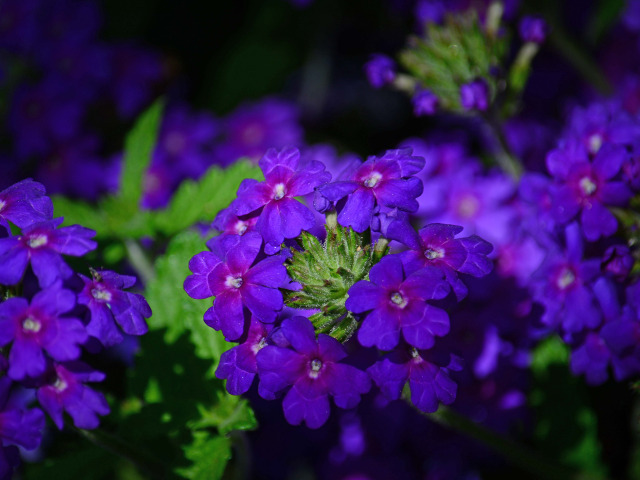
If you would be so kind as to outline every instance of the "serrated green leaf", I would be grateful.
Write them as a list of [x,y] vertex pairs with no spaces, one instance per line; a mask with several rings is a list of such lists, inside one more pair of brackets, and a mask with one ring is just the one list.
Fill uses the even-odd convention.
[[219,433],[225,435],[234,430],[251,430],[256,428],[257,422],[254,413],[247,400],[239,396],[230,395],[224,391],[217,391],[218,400],[215,404],[207,406],[199,405],[201,418],[196,421],[189,422],[189,428],[196,430],[210,428],[212,427],[217,428]]
[[193,433],[193,443],[184,449],[185,455],[192,463],[191,467],[177,469],[176,473],[190,480],[214,480],[222,478],[227,462],[231,459],[231,441],[227,437],[215,436],[212,437],[207,431],[198,431]]
[[99,236],[104,235],[104,226],[106,220],[104,214],[100,208],[81,201],[75,201],[65,197],[56,195],[51,197],[54,207],[55,217],[64,216],[64,225],[69,225],[78,224],[95,230]]
[[260,169],[255,165],[247,161],[239,161],[225,169],[213,166],[197,181],[187,180],[182,183],[174,195],[168,207],[164,210],[154,214],[154,224],[157,229],[168,235],[172,235],[183,230],[200,221],[210,223],[221,209],[226,208],[235,197],[237,189],[243,179],[248,178],[260,179],[262,175]]
[[588,403],[584,384],[581,379],[571,375],[568,364],[569,360],[569,348],[559,337],[555,336],[544,340],[534,349],[532,361],[532,371],[534,375],[534,386],[529,397],[536,419],[534,436],[538,448],[564,464],[589,473],[592,478],[605,478],[607,471],[601,457],[601,446],[598,439],[597,424],[597,417]]
[[120,190],[117,197],[122,200],[121,205],[125,208],[130,217],[138,210],[143,191],[143,180],[144,174],[151,160],[151,156],[155,146],[163,109],[163,102],[160,98],[139,117],[131,131],[127,136],[125,141],[124,156],[120,181]]
[[165,254],[155,262],[156,278],[147,285],[146,298],[152,308],[153,314],[149,321],[150,328],[155,329],[167,328],[165,339],[170,345],[183,334],[188,333],[195,348],[195,355],[203,359],[212,360],[216,365],[221,354],[233,345],[225,341],[223,335],[204,324],[203,317],[205,312],[212,304],[210,300],[198,300],[190,298],[184,290],[183,285],[184,280],[190,273],[188,266],[189,260],[196,254],[205,250],[204,239],[195,231],[186,231],[174,237],[169,244]]

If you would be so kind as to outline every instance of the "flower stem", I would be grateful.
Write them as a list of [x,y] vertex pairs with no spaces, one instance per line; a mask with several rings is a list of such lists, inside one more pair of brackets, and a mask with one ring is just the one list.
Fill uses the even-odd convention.
[[124,243],[129,261],[134,268],[139,274],[144,284],[148,284],[155,276],[155,272],[153,264],[149,260],[140,246],[135,240],[127,239]]
[[152,478],[165,478],[168,470],[169,466],[158,460],[138,450],[118,437],[98,429],[92,431],[72,427],[78,434],[98,447],[103,449],[129,462],[134,465],[141,471],[147,474]]
[[[594,480],[598,478],[588,474],[578,473],[567,467],[557,464],[539,453],[500,435],[471,420],[451,409],[441,406],[437,412],[428,414],[420,412],[432,421],[463,434],[478,441],[503,457],[510,463],[528,473],[533,477],[548,480]],[[403,396],[405,400],[411,404],[407,396]]]
[[500,123],[495,112],[490,112],[483,116],[485,122],[497,143],[498,150],[495,154],[495,159],[498,164],[505,172],[513,177],[518,182],[523,172],[523,165],[516,155],[512,151],[507,141]]

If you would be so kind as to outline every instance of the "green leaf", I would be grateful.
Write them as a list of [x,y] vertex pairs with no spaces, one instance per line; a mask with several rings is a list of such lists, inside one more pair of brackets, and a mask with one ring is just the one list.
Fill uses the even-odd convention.
[[217,391],[218,400],[215,404],[208,406],[199,405],[201,417],[199,420],[190,422],[188,426],[195,430],[216,427],[221,434],[227,434],[234,430],[251,430],[257,427],[257,422],[254,413],[247,400],[239,396],[230,395],[223,391]]
[[260,179],[262,175],[258,167],[247,161],[239,161],[225,169],[213,166],[198,181],[188,180],[183,182],[174,195],[168,207],[164,210],[153,215],[156,229],[170,236],[184,230],[197,222],[211,222],[220,210],[227,207],[231,201],[235,198],[237,189],[243,179],[248,178]]
[[125,140],[124,156],[120,182],[120,190],[117,197],[121,200],[121,206],[125,208],[130,217],[138,211],[140,200],[142,196],[144,174],[151,160],[151,156],[155,146],[163,109],[163,100],[158,100],[142,114]]
[[64,216],[64,225],[69,225],[78,224],[95,230],[99,236],[105,233],[103,229],[106,221],[105,215],[100,208],[81,201],[75,201],[71,200],[66,197],[56,195],[51,197],[54,207],[55,217]]
[[185,478],[192,480],[215,480],[221,478],[227,463],[231,458],[231,441],[227,437],[215,436],[212,437],[207,431],[197,431],[193,433],[193,443],[188,446],[184,449],[186,457],[193,462],[190,467],[177,469],[176,472]]
[[184,290],[183,285],[184,280],[190,273],[188,266],[189,260],[196,254],[205,250],[204,240],[197,232],[187,231],[175,236],[169,244],[165,254],[155,262],[156,277],[147,287],[146,298],[152,308],[153,314],[149,321],[150,328],[155,329],[166,328],[165,341],[171,345],[186,331],[195,347],[195,353],[199,358],[212,360],[217,364],[221,354],[231,346],[224,338],[222,334],[207,326],[203,320],[204,313],[212,305],[211,300],[198,300],[190,298]]
[[587,391],[581,379],[571,375],[568,368],[569,350],[566,344],[556,335],[541,342],[533,351],[532,370],[534,377],[534,386],[529,398],[536,417],[534,434],[537,447],[565,465],[573,467],[589,473],[592,478],[606,478],[607,470],[601,458],[601,448],[597,433],[597,417],[587,400]]

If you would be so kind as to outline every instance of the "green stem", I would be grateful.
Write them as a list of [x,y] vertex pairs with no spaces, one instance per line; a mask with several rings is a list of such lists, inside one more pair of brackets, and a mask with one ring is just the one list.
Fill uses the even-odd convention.
[[155,278],[155,270],[153,265],[149,260],[139,244],[135,241],[131,239],[126,239],[124,243],[127,253],[128,258],[133,267],[140,275],[142,280],[145,285]]
[[512,151],[507,141],[500,123],[495,112],[488,112],[483,118],[491,131],[499,147],[499,151],[495,153],[495,159],[501,169],[518,181],[523,173],[523,165],[517,157]]
[[167,472],[170,467],[163,462],[151,457],[135,448],[118,437],[98,429],[92,430],[91,431],[77,428],[73,429],[80,435],[98,447],[103,449],[129,462],[134,465],[141,471],[153,478],[165,478]]
[[[429,414],[421,413],[433,421],[448,428],[455,430],[478,441],[503,457],[513,465],[520,468],[535,478],[550,480],[585,480],[594,478],[586,474],[579,474],[564,466],[556,464],[535,451],[502,436],[474,422],[451,409],[441,406],[437,412]],[[410,401],[405,396],[404,400]]]
[[604,95],[610,95],[613,90],[608,80],[594,61],[587,55],[583,51],[562,29],[559,25],[555,24],[550,27],[549,41],[551,45],[598,91]]

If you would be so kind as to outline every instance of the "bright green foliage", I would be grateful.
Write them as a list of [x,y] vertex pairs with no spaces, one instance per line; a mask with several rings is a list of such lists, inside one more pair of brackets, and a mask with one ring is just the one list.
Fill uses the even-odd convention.
[[569,351],[567,345],[559,338],[554,336],[543,341],[534,350],[532,362],[532,370],[534,374],[534,386],[529,398],[536,417],[534,433],[537,447],[564,464],[589,473],[591,478],[606,478],[606,468],[601,459],[601,448],[597,434],[597,416],[586,400],[586,388],[582,380],[571,375],[568,368]]
[[304,232],[299,238],[303,251],[293,251],[293,255],[286,263],[288,272],[292,279],[303,286],[303,290],[287,292],[286,304],[294,308],[307,309],[318,309],[322,311],[309,317],[318,333],[327,333],[342,341],[346,341],[357,328],[357,322],[351,313],[346,311],[345,306],[348,291],[353,284],[360,280],[368,279],[368,272],[386,251],[386,245],[380,252],[359,234],[350,228],[345,228],[330,220],[326,226],[327,237],[323,245],[315,235]]
[[235,197],[235,193],[242,180],[246,178],[261,179],[261,172],[259,168],[247,161],[239,161],[224,170],[218,167],[211,167],[198,181],[186,180],[180,186],[166,209],[153,213],[154,228],[168,236],[184,230],[197,222],[211,222],[219,210],[226,207]]
[[153,314],[149,321],[150,328],[155,330],[160,329],[165,329],[165,339],[168,345],[172,344],[185,333],[189,335],[191,340],[195,347],[195,353],[199,358],[217,361],[222,353],[232,345],[225,341],[223,335],[207,326],[203,320],[203,315],[211,305],[206,301],[191,299],[183,289],[183,281],[190,273],[188,266],[189,260],[196,254],[203,250],[204,244],[203,238],[196,231],[185,231],[172,239],[168,246],[165,254],[155,262],[156,277],[147,287],[145,296],[152,309]]
[[227,463],[231,458],[231,449],[230,440],[226,437],[216,436],[212,436],[206,431],[194,432],[193,443],[189,445],[184,449],[185,455],[192,463],[188,468],[181,468],[176,471],[183,477],[192,480],[209,480],[221,478]]
[[424,38],[410,37],[408,48],[400,53],[400,61],[422,87],[426,88],[438,97],[440,109],[463,112],[460,100],[460,86],[482,77],[489,87],[490,99],[494,100],[499,88],[497,79],[490,70],[501,65],[508,43],[507,39],[483,28],[479,21],[475,9],[464,13],[447,16],[444,25],[428,24]]
[[123,165],[120,178],[120,190],[117,196],[122,206],[128,206],[133,213],[137,212],[143,190],[143,181],[144,175],[150,163],[153,150],[155,146],[163,109],[163,100],[158,100],[141,115],[131,131],[126,137],[125,144]]

